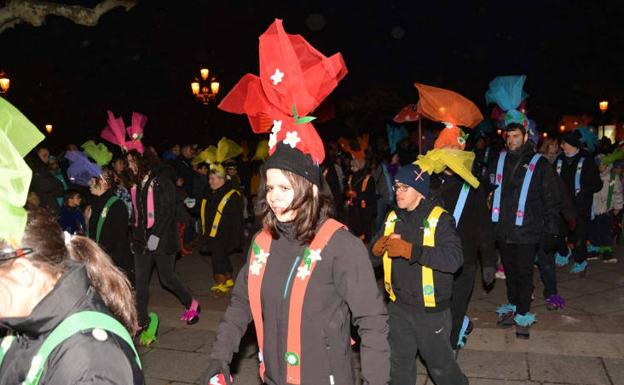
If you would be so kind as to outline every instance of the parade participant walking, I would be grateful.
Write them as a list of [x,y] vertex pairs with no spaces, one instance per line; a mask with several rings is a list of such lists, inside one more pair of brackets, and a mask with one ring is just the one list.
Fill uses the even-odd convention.
[[108,256],[88,238],[64,234],[53,217],[43,210],[36,208],[27,213],[22,207],[26,200],[32,173],[22,158],[44,137],[37,128],[12,106],[0,98],[0,153],[4,154],[0,180],[5,188],[0,191],[0,210],[3,214],[0,226],[0,328],[7,332],[0,344],[0,385],[22,384],[33,385],[41,383],[55,385],[86,383],[129,384],[144,385],[141,365],[130,335],[135,329],[136,317],[130,285],[124,276],[111,262]]
[[[361,339],[362,378],[366,384],[383,385],[389,381],[389,351],[387,339],[387,316],[364,245],[338,222],[330,218],[332,201],[319,167],[324,157],[323,144],[306,114],[315,109],[347,72],[340,53],[328,58],[323,56],[300,37],[286,34],[280,20],[276,20],[260,38],[260,77],[246,75],[223,100],[219,108],[232,112],[247,113],[254,131],[262,132],[262,121],[257,114],[268,115],[274,119],[270,144],[270,155],[261,171],[258,211],[264,228],[254,236],[247,263],[240,272],[233,291],[232,300],[218,329],[209,365],[201,384],[207,384],[210,378],[219,372],[229,377],[229,365],[249,322],[253,319],[259,344],[260,374],[263,383],[270,385],[315,384],[354,384],[354,379],[351,367],[350,330],[351,319],[358,328]],[[297,107],[293,117],[282,111],[290,111],[293,102]],[[286,99],[272,98],[279,93]]]
[[572,232],[572,239],[575,245],[572,255],[575,260],[570,273],[579,274],[584,274],[587,267],[587,242],[589,235],[589,226],[591,218],[591,210],[594,194],[600,191],[603,184],[597,167],[590,154],[581,148],[581,137],[578,131],[565,132],[561,137],[561,147],[563,151],[558,157],[555,163],[557,173],[561,176],[568,190],[573,196],[577,214],[576,225]]
[[511,121],[506,127],[506,139],[507,151],[503,151],[498,158],[493,179],[497,186],[494,193],[491,219],[495,225],[495,234],[499,247],[506,275],[507,295],[509,302],[498,309],[499,319],[498,324],[502,327],[516,326],[516,337],[521,338],[529,338],[529,328],[535,321],[535,316],[530,311],[531,300],[533,289],[533,265],[540,246],[546,254],[554,252],[558,242],[560,203],[558,195],[558,186],[553,168],[540,154],[536,154],[532,143],[528,141],[528,135],[523,124]]
[[416,383],[416,354],[420,353],[434,382],[439,385],[469,384],[455,360],[450,341],[452,322],[450,307],[454,273],[463,265],[461,242],[456,230],[453,218],[441,207],[429,198],[429,175],[417,165],[407,165],[400,168],[395,177],[394,185],[397,208],[388,214],[384,229],[373,238],[371,251],[374,265],[383,264],[385,287],[390,299],[388,307],[389,315],[391,359],[391,384],[399,385]]
[[200,209],[202,244],[202,248],[208,251],[211,255],[214,279],[215,283],[209,290],[217,294],[227,294],[234,285],[233,275],[233,268],[230,258],[235,251],[242,248],[243,224],[243,203],[240,192],[236,189],[233,181],[226,178],[226,172],[223,162],[237,156],[241,153],[241,148],[234,142],[223,137],[216,147],[212,146],[200,153],[196,159],[210,164],[209,181],[209,188],[201,202]]
[[150,153],[140,154],[133,149],[127,156],[129,167],[136,179],[135,185],[131,189],[134,211],[134,222],[132,228],[132,247],[135,265],[135,279],[139,325],[142,331],[140,338],[141,344],[148,345],[155,341],[155,328],[150,324],[157,322],[156,317],[148,315],[147,309],[149,297],[149,283],[154,265],[158,272],[161,284],[174,293],[186,309],[180,319],[190,325],[196,323],[199,319],[200,309],[198,301],[193,298],[187,288],[181,283],[174,270],[175,256],[179,249],[179,243],[175,219],[175,187],[173,181],[174,170],[166,164],[162,164]]
[[134,282],[134,262],[130,247],[130,236],[128,222],[128,213],[124,202],[115,195],[114,188],[115,184],[113,171],[109,169],[103,169],[101,176],[92,178],[90,184],[90,192],[94,197],[91,202],[90,216],[88,228],[88,236],[110,255],[113,261],[127,276],[130,282]]

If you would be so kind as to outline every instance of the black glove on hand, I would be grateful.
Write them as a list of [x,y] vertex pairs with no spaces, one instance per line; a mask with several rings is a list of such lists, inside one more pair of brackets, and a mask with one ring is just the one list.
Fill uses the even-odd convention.
[[496,271],[495,267],[485,266],[487,267],[483,267],[482,273],[484,284],[487,286],[489,286],[494,282],[495,278],[495,271]]
[[202,375],[200,379],[200,385],[209,385],[211,378],[220,373],[224,376],[227,385],[232,385],[229,364],[225,361],[215,359],[211,359],[207,368]]
[[542,240],[542,249],[545,253],[549,253],[553,252],[557,249],[559,241],[558,235],[546,233],[544,233]]

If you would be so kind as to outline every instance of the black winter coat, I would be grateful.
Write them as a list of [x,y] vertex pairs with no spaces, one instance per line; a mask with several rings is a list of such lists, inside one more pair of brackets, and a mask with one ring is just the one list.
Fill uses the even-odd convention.
[[[45,339],[58,324],[70,315],[85,310],[93,310],[111,315],[101,298],[90,285],[84,265],[73,262],[49,294],[37,305],[29,317],[19,318],[9,318],[0,320],[0,327],[14,331],[16,338],[6,355],[0,371],[0,385],[20,385],[25,378],[30,367],[32,359]],[[107,339],[103,341],[93,338],[92,329],[73,335],[54,350],[49,357],[39,384],[54,385],[82,384],[139,385],[144,384],[143,374],[136,363],[134,353],[125,341],[113,334],[107,332]]]
[[[206,201],[205,214],[205,233],[203,236],[212,254],[228,254],[242,247],[243,227],[243,207],[241,195],[233,193],[230,197],[223,210],[221,218],[215,238],[210,238],[209,235],[214,218],[217,212],[217,208],[225,194],[234,189],[232,182],[227,180],[222,187],[214,191],[209,188],[204,197]],[[198,203],[201,208],[201,202]]]
[[[410,211],[394,208],[398,220],[395,224],[395,234],[401,234],[401,239],[412,243],[412,257],[409,261],[399,257],[392,258],[392,286],[398,302],[411,306],[417,311],[438,312],[449,308],[454,277],[454,273],[463,265],[463,256],[461,242],[452,214],[444,213],[440,216],[435,232],[435,247],[423,246],[424,223],[435,206],[439,203],[429,199],[423,199],[415,210]],[[425,308],[423,296],[422,271],[423,266],[431,268],[433,272],[436,306],[435,308]],[[382,265],[383,258],[374,256],[371,251],[370,255],[374,266]],[[370,243],[371,249],[383,233],[383,227]]]
[[[329,376],[333,374],[335,384],[355,384],[351,368],[350,319],[357,326],[361,341],[362,376],[365,385],[385,385],[389,382],[390,360],[388,336],[387,311],[376,283],[366,249],[361,241],[345,230],[338,230],[326,246],[308,284],[302,315],[301,385],[330,384]],[[283,224],[279,239],[273,239],[261,291],[261,296],[264,319],[264,359],[266,366],[265,381],[267,385],[286,385],[286,365],[285,360],[290,293],[289,276],[296,258],[302,255],[305,246],[291,238],[292,228]],[[238,351],[240,341],[252,319],[248,295],[248,264],[244,265],[236,281],[230,304],[219,327],[211,355],[212,358],[230,362],[233,354]]]
[[[484,186],[480,185],[478,189],[470,188],[457,228],[461,241],[463,251],[464,265],[476,266],[478,254],[481,253],[482,265],[486,267],[495,267],[497,259],[494,236],[494,229],[490,220],[491,215],[487,205],[487,194]],[[449,214],[453,215],[464,181],[456,175],[439,174],[431,178],[431,188],[433,192],[432,196],[442,202],[442,206]]]
[[63,196],[64,189],[61,181],[49,170],[48,165],[43,163],[35,155],[35,159],[31,161],[32,165],[31,167],[33,171],[32,181],[29,189],[36,194],[40,201],[40,206],[46,209],[55,217],[59,215],[60,207],[56,198]]
[[[137,185],[136,209],[138,213],[138,226],[132,226],[133,240],[132,248],[135,254],[143,254],[147,253],[162,254],[174,254],[178,252],[180,248],[176,220],[176,189],[172,179],[173,171],[169,165],[162,164],[154,168],[150,174],[146,183]],[[147,229],[147,206],[148,186],[153,183],[154,212],[155,218],[154,225],[149,229]],[[151,252],[147,250],[147,241],[151,235],[155,235],[160,239],[156,250]]]
[[[579,216],[584,216],[589,217],[593,200],[593,194],[599,192],[602,188],[603,183],[600,177],[599,171],[592,156],[586,150],[580,150],[574,157],[568,157],[562,152],[557,158],[555,162],[555,167],[561,159],[561,165],[560,175],[572,197],[574,197],[573,202]],[[580,186],[580,191],[575,194],[575,182],[576,168],[581,157],[585,158],[581,171]]]
[[[130,248],[130,229],[128,225],[128,212],[125,204],[120,198],[110,207],[104,220],[98,244],[112,259],[116,266],[120,268],[130,277],[132,276],[134,269],[133,257]],[[114,194],[113,189],[110,189],[99,197],[94,196],[92,200],[91,213],[89,221],[89,237],[95,241],[96,239],[98,221],[107,202]]]
[[[544,233],[556,235],[559,231],[560,196],[556,174],[552,166],[545,157],[540,158],[536,165],[527,195],[522,226],[515,225],[516,216],[522,184],[531,159],[535,153],[532,144],[527,143],[517,152],[508,152],[505,160],[502,183],[495,188],[502,188],[500,209],[499,222],[494,224],[496,240],[501,242],[522,244],[539,243]],[[496,182],[496,167],[498,156],[493,161],[489,174],[492,181]]]
[[[377,198],[374,177],[364,170],[361,170],[351,175],[351,189],[355,192],[356,196],[351,199],[347,197],[348,223],[349,229],[357,236],[363,236],[369,240],[374,226],[374,222],[377,212]],[[365,190],[362,189],[364,180],[368,174],[369,176]],[[348,185],[345,191],[349,190]]]

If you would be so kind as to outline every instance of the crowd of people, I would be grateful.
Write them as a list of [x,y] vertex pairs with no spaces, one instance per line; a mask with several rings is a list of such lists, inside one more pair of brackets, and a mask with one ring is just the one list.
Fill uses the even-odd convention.
[[[69,143],[63,152],[52,156],[28,121],[4,99],[1,108],[17,118],[0,130],[0,144],[7,155],[1,180],[21,181],[0,203],[12,220],[0,226],[0,327],[5,335],[0,352],[0,384],[27,383],[68,384],[105,378],[111,384],[142,384],[141,364],[132,340],[147,347],[157,341],[158,315],[148,310],[150,278],[155,267],[162,283],[181,303],[181,321],[191,326],[200,321],[202,307],[175,271],[176,260],[196,251],[212,260],[211,292],[232,297],[219,328],[202,383],[231,383],[229,366],[249,325],[253,320],[259,349],[260,376],[265,384],[352,384],[359,375],[366,384],[415,384],[417,354],[421,355],[436,385],[469,383],[455,359],[474,327],[467,312],[477,276],[490,289],[497,278],[504,279],[508,301],[497,309],[499,327],[514,327],[517,338],[527,339],[536,317],[531,311],[534,268],[538,267],[548,311],[558,311],[566,306],[557,289],[557,268],[571,264],[571,274],[587,275],[590,260],[618,263],[612,249],[622,234],[624,148],[603,137],[599,144],[590,125],[560,134],[559,139],[536,135],[535,123],[528,119],[522,76],[496,77],[486,95],[494,114],[485,120],[493,129],[473,129],[485,119],[473,103],[453,92],[419,84],[418,118],[444,123],[431,149],[425,148],[417,129],[388,125],[386,137],[370,133],[323,143],[312,125],[311,113],[347,73],[340,53],[326,58],[301,38],[289,39],[279,19],[260,37],[261,64],[272,72],[245,76],[222,101],[221,110],[247,115],[255,132],[270,133],[269,139],[254,143],[224,138],[214,145],[174,144],[161,153],[153,146],[143,146],[141,141],[147,118],[135,112],[128,127],[110,112],[102,137],[116,147],[89,141],[79,147]],[[360,350],[361,374],[351,371],[352,351]],[[232,255],[246,254],[246,264],[236,273]],[[271,125],[257,113],[271,113]],[[314,87],[305,81],[305,76],[319,81]],[[276,55],[276,44],[289,46]]]

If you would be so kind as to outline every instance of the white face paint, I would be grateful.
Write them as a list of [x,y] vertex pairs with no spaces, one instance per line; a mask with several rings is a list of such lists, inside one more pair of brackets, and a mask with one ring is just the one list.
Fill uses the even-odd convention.
[[277,219],[281,222],[288,222],[294,220],[296,216],[296,212],[288,209],[294,200],[294,189],[290,182],[282,170],[278,169],[268,169],[266,172],[266,200]]

